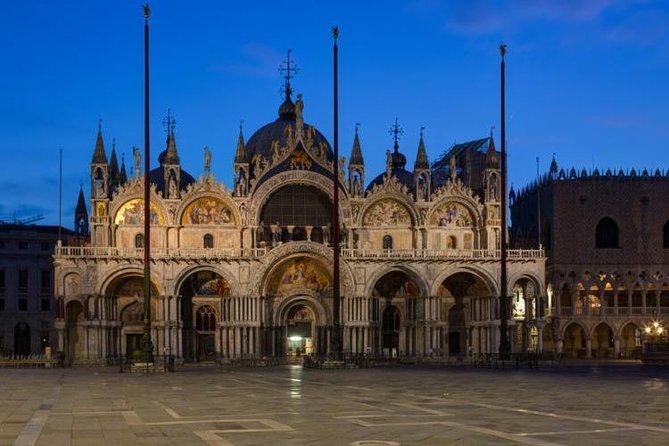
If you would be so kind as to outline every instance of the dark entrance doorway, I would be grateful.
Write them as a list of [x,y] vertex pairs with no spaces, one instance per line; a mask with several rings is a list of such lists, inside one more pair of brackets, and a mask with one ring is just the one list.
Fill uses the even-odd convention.
[[126,334],[126,357],[133,359],[140,359],[142,354],[141,343],[142,338],[142,334]]
[[457,355],[461,354],[460,341],[460,332],[449,332],[448,337],[449,355]]
[[20,322],[22,323],[17,324],[14,330],[14,353],[18,355],[29,355],[31,352],[31,344],[30,327],[26,323]]
[[215,340],[213,334],[198,334],[198,361],[213,361],[215,358]]
[[389,305],[383,310],[382,329],[382,347],[384,356],[392,358],[396,358],[398,356],[400,323],[400,313],[398,308],[393,305]]

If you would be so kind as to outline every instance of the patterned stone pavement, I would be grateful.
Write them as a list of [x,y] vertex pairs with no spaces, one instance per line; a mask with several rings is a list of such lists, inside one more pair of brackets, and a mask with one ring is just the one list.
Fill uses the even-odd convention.
[[173,374],[140,375],[120,374],[114,369],[0,370],[0,445],[208,445],[212,446],[275,445],[340,445],[363,446],[446,445],[666,445],[669,432],[669,369],[634,365],[600,365],[594,364],[533,370],[486,370],[463,368],[391,368],[348,370],[305,370],[298,366],[258,369],[222,369],[184,368]]

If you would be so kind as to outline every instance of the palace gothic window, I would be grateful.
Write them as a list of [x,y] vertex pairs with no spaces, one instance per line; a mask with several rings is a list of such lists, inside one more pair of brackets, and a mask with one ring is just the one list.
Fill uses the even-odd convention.
[[608,217],[604,217],[596,224],[595,245],[596,248],[619,248],[619,232],[618,227],[614,220]]
[[669,248],[669,221],[667,221],[664,226],[663,229],[663,248]]
[[212,235],[210,234],[205,234],[203,238],[203,247],[207,249],[212,249],[214,246],[214,240]]

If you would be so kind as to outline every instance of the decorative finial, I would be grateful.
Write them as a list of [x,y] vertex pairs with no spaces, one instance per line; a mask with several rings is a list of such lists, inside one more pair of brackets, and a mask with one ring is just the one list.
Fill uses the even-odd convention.
[[332,27],[332,35],[335,41],[335,43],[338,38],[339,34],[339,29],[336,25]]
[[240,133],[242,133],[244,121],[243,119],[240,120],[239,129]]
[[490,127],[490,137],[492,140],[493,136],[493,132],[495,128],[494,124],[493,126]]
[[148,2],[143,5],[143,12],[144,18],[148,20],[149,17],[151,12]]
[[420,127],[420,136],[421,140],[423,138],[423,134],[425,129],[424,125],[423,127]]
[[394,124],[389,130],[389,134],[393,135],[394,141],[394,150],[398,152],[399,144],[398,146],[398,141],[400,137],[404,133],[403,129],[399,126],[397,117]]
[[355,123],[355,135],[358,135],[358,130],[360,126],[360,123]]
[[291,59],[291,55],[292,51],[290,48],[287,52],[287,56],[285,61],[279,66],[279,71],[284,78],[285,82],[284,86],[281,92],[284,93],[287,99],[291,97],[292,92],[290,83],[290,79],[294,77],[299,70],[296,64]]
[[168,137],[174,135],[174,130],[176,125],[176,121],[172,115],[171,114],[171,108],[168,108],[167,114],[163,121],[162,120],[163,125],[166,129]]
[[507,50],[507,45],[503,43],[500,43],[499,48],[500,54],[502,57],[503,60]]
[[116,138],[113,138],[112,141],[112,150],[116,150],[115,149]]
[[98,128],[99,132],[101,132],[102,120],[103,122],[102,118],[99,118],[98,121]]

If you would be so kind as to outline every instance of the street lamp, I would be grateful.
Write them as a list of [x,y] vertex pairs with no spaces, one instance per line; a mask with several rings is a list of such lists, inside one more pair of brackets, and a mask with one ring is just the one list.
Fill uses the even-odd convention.
[[645,326],[644,331],[646,335],[650,340],[652,342],[657,342],[661,341],[664,336],[666,332],[666,328],[664,325],[663,321],[656,320]]

